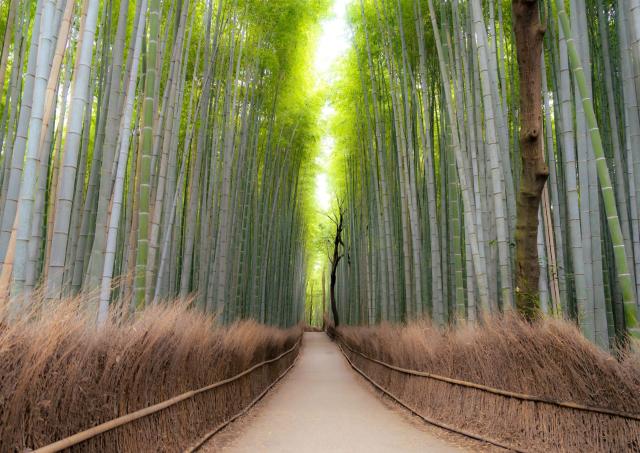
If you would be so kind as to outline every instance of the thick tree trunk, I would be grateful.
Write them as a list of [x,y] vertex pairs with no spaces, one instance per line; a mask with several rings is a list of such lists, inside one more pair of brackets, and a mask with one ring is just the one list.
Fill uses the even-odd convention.
[[540,272],[537,249],[538,215],[543,189],[549,174],[549,170],[544,160],[542,141],[541,57],[544,29],[540,22],[538,0],[513,0],[514,25],[520,80],[520,141],[522,161],[522,171],[520,187],[517,202],[516,251],[517,307],[520,313],[528,319],[536,318],[539,307],[539,291],[538,284]]

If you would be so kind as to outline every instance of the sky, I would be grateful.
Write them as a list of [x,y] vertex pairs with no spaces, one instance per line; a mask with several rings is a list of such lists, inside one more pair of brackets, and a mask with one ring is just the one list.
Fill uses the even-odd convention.
[[[313,64],[318,83],[328,84],[336,77],[335,64],[348,50],[350,46],[349,30],[346,15],[346,7],[351,0],[335,0],[332,9],[332,15],[321,23],[321,32],[317,46]],[[316,178],[316,199],[321,210],[326,211],[330,209],[333,196],[328,172],[330,159],[334,146],[335,140],[327,133],[321,139],[321,149],[317,161],[321,169]],[[333,107],[328,103],[322,108],[321,121],[325,124],[334,112]]]
[[322,31],[318,43],[314,61],[314,68],[320,79],[326,82],[330,81],[332,77],[332,66],[340,57],[346,53],[350,46],[349,32],[346,15],[346,8],[351,0],[334,0],[331,17],[325,20],[321,23]]

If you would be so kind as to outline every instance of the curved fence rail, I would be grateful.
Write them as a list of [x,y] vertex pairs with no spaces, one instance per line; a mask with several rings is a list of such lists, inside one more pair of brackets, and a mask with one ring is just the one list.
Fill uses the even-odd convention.
[[341,344],[354,353],[370,361],[378,364],[392,370],[405,374],[422,377],[449,383],[455,385],[477,389],[485,392],[525,401],[540,403],[582,411],[604,414],[636,421],[640,421],[640,415],[631,413],[604,408],[588,406],[573,402],[563,401],[559,401],[531,395],[503,390],[467,381],[459,380],[427,372],[423,372],[404,368],[389,364],[369,356],[352,348],[341,340]]
[[430,417],[424,415],[416,408],[403,401],[397,396],[379,384],[358,367],[353,362],[345,352],[343,348],[343,345],[352,352],[357,353],[341,341],[338,345],[345,358],[351,367],[370,383],[379,390],[416,416],[430,424],[461,435],[477,440],[491,444],[498,447],[522,453],[526,453],[526,451],[517,448],[517,447],[500,442],[496,440],[456,428],[448,424],[440,422]]
[[219,425],[200,439],[196,444],[185,450],[185,453],[192,453],[199,450],[207,441],[231,423],[246,413],[259,401],[268,393],[270,389],[278,383],[293,367],[296,363],[299,356],[297,355],[294,361],[264,390],[242,410],[229,419]]
[[[195,390],[189,391],[159,403],[111,420],[35,450],[34,453],[54,453],[74,446],[119,427],[159,412],[198,395],[229,384],[267,365],[278,361],[290,354],[298,348],[301,342],[301,337],[291,348],[274,358],[259,363],[236,375],[226,379]],[[196,446],[185,451],[195,451],[216,433],[243,414],[266,394],[295,364],[295,361],[260,394],[241,411],[217,427],[198,442]]]
[[424,378],[468,389],[478,390],[483,393],[524,402],[545,405],[557,408],[578,411],[586,415],[591,414],[619,419],[625,423],[634,425],[640,421],[640,415],[606,408],[589,406],[569,401],[559,401],[547,398],[499,389],[475,383],[451,378],[431,373],[403,368],[381,361],[351,347],[337,333],[336,338],[341,351],[352,368],[378,389],[417,416],[428,423],[453,432],[506,449],[519,452],[538,451],[534,448],[526,449],[513,443],[500,440],[459,428],[435,419],[424,414],[424,411],[405,401],[399,396],[373,379],[367,372],[357,365],[347,352],[393,372],[419,378]]

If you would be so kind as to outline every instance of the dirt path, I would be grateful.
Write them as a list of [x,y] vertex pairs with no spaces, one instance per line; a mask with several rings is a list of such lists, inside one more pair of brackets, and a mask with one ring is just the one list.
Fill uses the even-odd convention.
[[[337,348],[324,333],[306,333],[301,358],[285,379],[244,424],[237,428],[234,437],[221,451],[228,453],[251,452],[260,453],[264,452],[291,453],[316,452],[374,453],[381,452],[435,452],[440,453],[459,452],[464,451],[438,438],[425,427],[383,403],[349,367]],[[209,452],[219,450],[214,445],[202,450]]]

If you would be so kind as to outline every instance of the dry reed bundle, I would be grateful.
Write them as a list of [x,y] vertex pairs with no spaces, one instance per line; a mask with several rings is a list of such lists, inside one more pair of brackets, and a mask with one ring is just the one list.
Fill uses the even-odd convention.
[[[300,327],[285,331],[251,322],[241,322],[228,327],[216,326],[213,319],[188,310],[182,305],[149,308],[132,320],[118,322],[116,313],[102,329],[96,330],[93,320],[81,308],[83,300],[60,301],[54,308],[41,307],[37,313],[7,322],[4,315],[0,324],[0,452],[20,451],[43,446],[99,424],[235,375],[255,364],[274,357],[294,346],[300,335]],[[292,353],[225,386],[196,396],[167,409],[108,432],[72,448],[77,451],[123,452],[182,451],[212,429],[240,411],[280,375],[295,359],[296,354]]]
[[[550,319],[533,325],[512,317],[489,320],[483,327],[466,326],[457,329],[439,330],[424,322],[401,326],[384,325],[376,327],[340,327],[338,331],[341,341],[355,350],[386,363],[405,368],[557,401],[570,401],[588,406],[640,415],[640,357],[630,354],[618,361],[586,340],[572,324]],[[640,421],[501,396],[476,389],[395,371],[376,363],[346,349],[349,358],[374,381],[425,416],[459,429],[497,440],[525,451],[640,451]]]

